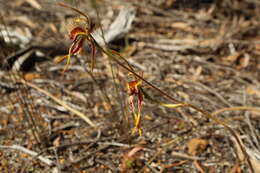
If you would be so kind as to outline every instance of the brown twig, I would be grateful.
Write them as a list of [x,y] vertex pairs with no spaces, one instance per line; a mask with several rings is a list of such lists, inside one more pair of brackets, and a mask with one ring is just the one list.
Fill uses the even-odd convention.
[[[39,154],[33,151],[28,149],[21,146],[15,145],[10,146],[6,146],[0,145],[0,149],[12,149],[17,150],[23,152],[32,156],[36,156]],[[51,166],[55,163],[53,161],[49,159],[42,156],[38,156],[37,158],[44,163],[50,166]]]
[[213,116],[215,116],[223,112],[228,111],[251,111],[260,112],[260,108],[253,107],[241,106],[239,107],[229,107],[220,109],[212,113]]
[[50,93],[47,91],[40,88],[32,83],[29,82],[24,80],[20,80],[22,83],[26,85],[35,89],[45,95],[51,98],[52,100],[61,105],[65,108],[71,112],[75,114],[84,120],[86,123],[95,128],[97,127],[96,124],[91,121],[87,116],[71,107],[68,105],[63,101],[54,96]]

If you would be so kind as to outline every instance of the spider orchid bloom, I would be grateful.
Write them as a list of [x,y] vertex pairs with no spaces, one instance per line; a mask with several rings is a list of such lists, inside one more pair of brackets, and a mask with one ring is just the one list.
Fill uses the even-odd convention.
[[88,26],[90,25],[88,21],[86,19],[82,18],[75,18],[72,22],[72,23],[68,25],[69,34],[69,38],[73,41],[69,49],[69,51],[68,55],[62,57],[55,60],[56,63],[59,63],[66,59],[67,59],[67,61],[63,71],[64,72],[67,70],[70,63],[70,59],[72,55],[76,55],[83,51],[83,47],[84,41],[86,40],[90,43],[91,47],[92,61],[92,65],[91,67],[93,71],[94,63],[94,59],[96,50],[95,48],[95,44],[93,40],[90,36],[90,32],[92,32],[93,28],[93,26]]
[[[133,130],[132,129],[132,134],[133,134],[137,131],[138,131],[140,136],[142,136],[141,123],[141,112],[143,101],[143,94],[141,90],[140,89],[142,83],[143,82],[139,80],[135,80],[127,83],[127,87],[128,91],[129,99],[130,108],[133,114],[134,114],[135,126]],[[138,107],[138,111],[136,114],[135,109],[134,98],[137,97],[138,103],[137,102]]]

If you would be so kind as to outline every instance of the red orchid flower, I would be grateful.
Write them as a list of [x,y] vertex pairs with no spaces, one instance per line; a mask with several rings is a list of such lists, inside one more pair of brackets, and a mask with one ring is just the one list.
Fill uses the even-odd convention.
[[[133,130],[132,129],[132,134],[133,134],[137,131],[138,131],[140,136],[142,136],[141,123],[141,112],[143,101],[143,94],[140,87],[141,87],[142,81],[140,80],[135,80],[127,83],[127,87],[128,91],[129,99],[130,108],[133,114],[134,114],[135,126]],[[138,111],[136,114],[135,109],[134,99],[136,96],[138,101],[137,103],[138,107]]]
[[91,67],[92,71],[94,67],[95,54],[96,50],[94,41],[90,35],[90,34],[93,30],[94,26],[90,23],[88,18],[74,18],[70,24],[68,26],[69,34],[69,38],[73,41],[69,49],[69,51],[68,55],[61,57],[55,60],[55,62],[59,63],[60,62],[66,59],[67,59],[67,61],[63,71],[64,72],[67,70],[70,63],[70,58],[72,55],[76,55],[80,53],[82,51],[84,42],[86,40],[90,43],[91,47],[92,63]]

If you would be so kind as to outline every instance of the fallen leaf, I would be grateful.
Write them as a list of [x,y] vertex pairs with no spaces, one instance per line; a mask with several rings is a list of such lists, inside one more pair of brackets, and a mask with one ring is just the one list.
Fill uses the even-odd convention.
[[145,116],[144,114],[144,120],[146,120],[151,121],[155,119],[150,115],[146,114]]
[[236,161],[236,163],[229,172],[230,173],[241,173],[241,170],[239,161]]
[[59,163],[63,165],[65,163],[65,159],[61,159],[60,158]]
[[249,87],[247,88],[246,89],[246,93],[249,95],[254,95],[260,97],[260,91],[256,89],[253,87]]
[[24,153],[22,153],[20,154],[21,158],[24,158],[25,159],[29,157],[28,154]]
[[236,52],[224,58],[224,64],[230,65],[236,62],[239,57],[241,54],[238,52]]
[[142,148],[144,147],[136,147],[132,149],[132,150],[127,153],[127,157],[132,157],[138,152],[144,149]]
[[143,147],[138,147],[138,146],[134,148],[124,155],[122,161],[121,160],[120,171],[123,172],[130,172],[135,162],[141,159],[142,158],[142,154],[144,154],[140,151],[143,151]]
[[61,137],[59,135],[53,142],[53,146],[58,147],[60,146],[61,141]]
[[24,75],[24,79],[27,81],[30,81],[35,79],[39,79],[40,77],[40,75],[36,73],[27,73]]
[[243,54],[245,55],[240,58],[238,58],[238,63],[239,63],[236,68],[239,70],[245,68],[249,65],[250,60],[250,56],[247,54]]
[[198,138],[194,138],[190,140],[187,144],[188,148],[188,152],[193,155],[195,155],[204,151],[207,147],[209,143],[208,141],[203,139]]
[[191,28],[189,24],[182,22],[176,22],[172,24],[171,23],[171,27],[183,30],[189,32],[193,31],[193,30],[192,26]]
[[112,107],[112,105],[111,104],[107,102],[103,102],[103,107],[104,107],[106,111],[110,111]]
[[127,46],[126,48],[122,53],[123,56],[129,56],[133,55],[136,51],[137,50],[137,46],[135,45],[131,45],[133,46]]

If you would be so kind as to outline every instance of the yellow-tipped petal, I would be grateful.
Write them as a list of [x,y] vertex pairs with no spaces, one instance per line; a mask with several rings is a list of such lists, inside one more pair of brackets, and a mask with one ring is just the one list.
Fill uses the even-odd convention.
[[139,112],[138,114],[134,114],[135,123],[135,127],[132,129],[132,133],[130,134],[134,135],[138,130],[139,135],[142,136],[142,129],[140,127],[141,114]]
[[65,56],[59,56],[54,59],[55,64],[56,63],[59,63],[65,60],[66,58],[67,60],[67,55]]
[[140,136],[142,136],[142,129],[140,128],[138,129],[139,135]]
[[70,55],[71,54],[67,55],[67,61],[62,73],[66,72],[69,66],[70,62]]
[[131,135],[134,135],[137,130],[135,126],[132,130]]
[[136,127],[139,127],[140,125],[140,120],[141,116],[139,112],[136,118],[136,122],[135,123]]
[[131,134],[134,135],[138,130],[139,135],[142,136],[142,129],[137,127],[134,127],[132,130]]
[[176,108],[186,106],[183,104],[166,104],[162,103],[159,105],[169,108]]

